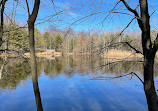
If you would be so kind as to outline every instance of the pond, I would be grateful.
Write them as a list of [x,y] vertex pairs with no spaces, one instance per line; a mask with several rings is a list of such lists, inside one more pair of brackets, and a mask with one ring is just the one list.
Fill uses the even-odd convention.
[[[5,65],[1,76],[0,83],[0,111],[37,111],[36,100],[41,100],[41,104],[40,104],[44,111],[148,111],[147,103],[142,83],[136,76],[132,75],[122,77],[119,75],[124,75],[133,72],[137,73],[139,77],[143,79],[142,72],[142,63],[133,61],[118,61],[118,62],[107,59],[102,59],[98,57],[85,56],[75,57],[67,56],[69,57],[61,57],[45,59],[45,58],[37,58],[38,78],[38,85],[33,85],[33,81],[30,68],[29,61],[28,59],[9,59],[9,62]],[[157,84],[157,75],[155,75],[156,90],[158,89]],[[154,66],[158,66],[157,62]],[[157,72],[154,73],[158,74]],[[119,78],[112,78],[117,77]]]

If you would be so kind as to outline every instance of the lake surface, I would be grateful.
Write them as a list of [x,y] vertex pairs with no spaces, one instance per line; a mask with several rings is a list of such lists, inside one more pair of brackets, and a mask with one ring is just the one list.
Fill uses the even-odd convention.
[[[41,98],[43,110],[46,111],[147,111],[148,109],[145,95],[143,85],[139,79],[133,75],[129,75],[124,77],[116,78],[110,78],[126,74],[132,72],[136,72],[142,79],[142,63],[132,61],[124,62],[114,62],[110,60],[105,59],[101,59],[97,57],[90,57],[84,56],[78,57],[65,57],[51,58],[47,59],[41,58],[37,59],[38,66],[38,85],[39,89],[40,97],[35,96],[33,84],[29,62],[29,60],[19,59],[10,59],[7,65],[4,66],[3,72],[0,81],[0,111],[36,111],[36,102],[35,98],[37,99]],[[157,75],[155,75],[156,90],[158,89],[157,84]],[[112,62],[111,65],[107,63]],[[154,65],[158,66],[158,64]]]

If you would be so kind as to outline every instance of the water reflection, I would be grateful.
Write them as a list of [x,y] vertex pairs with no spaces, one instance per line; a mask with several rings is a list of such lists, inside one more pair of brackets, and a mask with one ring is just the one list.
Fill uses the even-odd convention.
[[[101,60],[97,57],[85,56],[80,57],[60,57],[53,59],[45,59],[43,58],[37,59],[37,74],[33,74],[31,78],[31,69],[30,65],[29,60],[20,59],[10,59],[10,62],[5,66],[2,74],[2,78],[0,80],[0,96],[5,97],[9,100],[10,99],[6,97],[10,94],[3,95],[3,93],[8,92],[13,90],[18,91],[18,88],[22,82],[32,79],[34,95],[37,105],[37,109],[42,109],[42,102],[44,111],[53,111],[51,110],[58,111],[62,110],[69,111],[73,111],[77,110],[84,111],[90,110],[93,111],[101,111],[106,109],[111,110],[134,110],[132,103],[134,104],[136,109],[137,108],[141,107],[140,111],[147,110],[146,102],[141,98],[145,97],[144,93],[139,90],[144,91],[141,82],[135,77],[131,80],[131,76],[115,80],[103,81],[94,81],[89,79],[93,78],[122,75],[129,72],[133,71],[138,73],[141,78],[143,78],[142,73],[142,63],[130,61],[120,62],[116,62],[111,64],[107,64],[112,61],[105,59],[101,59]],[[6,108],[5,102],[3,103],[4,99],[0,99],[0,107],[5,109],[0,109],[1,110],[13,111]],[[29,102],[33,100],[32,93],[25,97],[31,96]],[[32,110],[35,108],[30,107],[30,109],[25,110]],[[31,87],[28,86],[28,90],[30,91]],[[154,66],[158,66],[157,62]],[[38,83],[38,76],[39,80],[40,86]],[[21,89],[19,92],[23,93]],[[20,102],[24,101],[23,98]],[[131,83],[133,86],[135,87],[131,87]],[[19,108],[19,105],[15,106]],[[39,86],[41,87],[39,91]],[[25,103],[24,106],[28,104]],[[17,93],[13,94],[16,95]],[[132,95],[134,96],[127,96]],[[157,69],[156,72],[157,75]]]
[[[28,79],[29,76],[30,78],[30,66],[28,61],[26,60],[16,59],[12,59],[11,61],[7,63],[8,64],[4,66],[2,74],[0,81],[0,87],[3,89],[15,89],[20,82],[20,81],[24,81]],[[1,62],[1,65],[3,65],[3,62]]]
[[37,110],[38,111],[43,111],[43,109],[41,99],[39,88],[38,83],[37,73],[32,73],[32,79],[34,92],[36,102]]
[[117,62],[113,64],[110,64],[106,66],[101,66],[104,64],[106,64],[110,62],[110,61],[105,59],[99,60],[99,58],[93,57],[89,57],[85,56],[87,57],[73,57],[57,58],[53,60],[44,59],[42,60],[38,60],[38,62],[42,61],[39,67],[44,70],[45,75],[49,76],[50,77],[55,77],[61,74],[63,74],[68,77],[72,77],[76,72],[80,75],[82,76],[85,75],[92,75],[97,76],[99,71],[102,75],[106,74],[104,75],[110,74],[114,74],[118,75],[126,73],[131,71],[140,72],[141,74],[142,70],[141,70],[142,68],[141,63],[129,62]]

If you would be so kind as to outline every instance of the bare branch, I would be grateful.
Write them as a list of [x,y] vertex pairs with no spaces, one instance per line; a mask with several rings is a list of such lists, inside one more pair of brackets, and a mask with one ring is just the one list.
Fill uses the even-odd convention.
[[35,0],[33,10],[29,18],[29,21],[27,21],[32,23],[30,24],[34,23],[37,17],[38,12],[40,4],[40,0]]
[[133,13],[135,16],[139,18],[139,16],[136,10],[132,9],[127,3],[125,0],[119,0],[123,2],[123,3],[129,11]]
[[[122,31],[114,38],[110,41],[108,46],[102,47],[101,50],[102,50],[108,47],[111,47],[111,45],[115,44],[113,43],[116,39],[117,38],[123,34],[123,33],[129,26],[133,21],[135,18],[133,18]],[[139,52],[141,51],[136,51]],[[100,51],[99,53],[101,53]],[[97,52],[97,51],[96,50],[96,52]]]
[[156,9],[151,13],[150,18],[158,9],[158,8]]
[[[133,21],[135,18],[133,18],[127,25],[119,34],[119,35],[115,37],[115,38],[110,41],[110,45],[105,47],[104,48],[109,47],[110,47],[115,40],[117,38],[121,35],[123,34],[123,33],[129,26]],[[103,48],[102,48],[102,49],[103,49]]]
[[[129,60],[130,56],[134,55],[132,54],[127,57],[122,59],[114,59],[116,58],[112,59],[114,61],[112,62],[111,62],[104,64],[100,66],[97,66],[97,69],[99,67],[103,68],[102,67],[110,65],[115,63],[119,63],[127,61],[130,62],[136,62],[134,63],[139,62],[144,62],[140,60],[134,61],[136,60],[133,61]],[[108,58],[107,57],[107,59],[108,59]]]
[[42,19],[37,19],[43,22],[36,23],[35,25],[42,24],[43,23],[53,21],[51,19],[55,16],[59,15],[60,14],[61,14],[67,10],[66,9],[62,10],[52,15],[46,17]]
[[139,53],[143,55],[143,53],[142,52],[138,50],[134,47],[128,42],[125,42],[125,44],[126,44],[137,53]]
[[27,9],[28,13],[28,18],[30,15],[30,13],[28,1],[26,0]]
[[[125,0],[119,0],[122,1],[126,8],[136,16],[137,18],[138,23],[140,28],[142,29],[142,21],[140,17],[139,16],[138,12],[130,7]],[[136,8],[139,6],[138,4]],[[139,18],[139,19],[138,20],[138,18]]]
[[7,1],[9,0],[1,0],[0,2],[0,6]]
[[130,75],[134,75],[140,80],[142,84],[144,84],[143,80],[134,72],[132,72],[130,73],[118,76],[112,77],[104,77],[94,78],[90,80],[108,80],[120,78]]
[[114,43],[109,46],[110,48],[112,45],[121,44],[126,44],[127,45],[137,53],[139,53],[143,55],[143,53],[134,47],[128,42],[117,42],[119,43]]

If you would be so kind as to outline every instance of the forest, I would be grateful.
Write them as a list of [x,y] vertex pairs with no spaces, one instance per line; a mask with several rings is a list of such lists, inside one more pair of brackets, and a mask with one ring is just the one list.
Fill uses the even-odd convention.
[[[113,49],[121,51],[129,51],[134,52],[134,50],[128,46],[127,42],[141,50],[140,42],[141,42],[140,36],[141,36],[140,32],[138,31],[127,31],[126,33],[122,33],[118,38],[114,39],[121,33],[122,32],[117,30],[115,31],[102,32],[101,34],[99,31],[86,32],[84,31],[75,32],[73,29],[69,28],[62,30],[58,29],[53,26],[50,26],[49,29],[42,33],[36,27],[35,32],[35,44],[36,52],[43,52],[47,50],[54,50],[61,53],[65,55],[80,54],[99,54],[97,53],[103,54],[108,53],[106,52],[112,49]],[[4,36],[3,34],[4,41],[1,50],[7,50],[8,52],[15,53],[23,53],[29,52],[28,32],[26,28],[21,26],[14,21],[12,22],[8,22],[7,23],[8,19],[4,25]],[[152,40],[154,40],[156,36],[157,32],[158,31],[153,29],[151,32],[151,36]],[[115,39],[116,40],[115,41],[112,45],[110,42]]]
[[[158,17],[158,4],[156,0],[152,1],[148,0],[87,0],[25,0],[0,0],[0,98],[0,110],[13,111],[22,110],[26,111],[31,110],[44,111],[42,110],[55,111],[84,111],[93,110],[91,111],[116,110],[122,111],[131,110],[138,110],[142,111],[146,110],[153,111],[158,111],[158,102],[157,69],[158,49],[158,32],[157,27],[158,23],[157,19]],[[12,104],[13,100],[15,100],[15,104]],[[9,92],[13,90],[13,94]],[[9,105],[12,107],[7,107]]]

